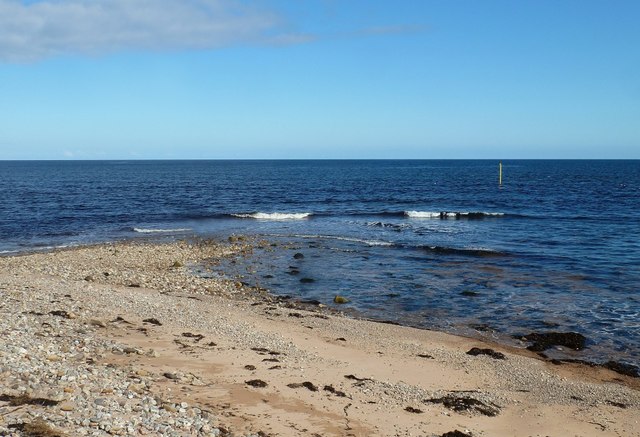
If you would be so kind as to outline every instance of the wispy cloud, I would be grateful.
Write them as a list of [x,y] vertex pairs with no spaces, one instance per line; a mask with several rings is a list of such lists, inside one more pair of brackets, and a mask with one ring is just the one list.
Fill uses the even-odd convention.
[[270,44],[291,43],[308,40],[308,36],[291,34],[282,31],[279,17],[274,13],[251,7],[238,0],[50,0],[25,3],[18,0],[0,0],[0,61],[31,61],[66,54],[85,54],[96,55],[122,50],[150,50],[211,49],[247,42]]

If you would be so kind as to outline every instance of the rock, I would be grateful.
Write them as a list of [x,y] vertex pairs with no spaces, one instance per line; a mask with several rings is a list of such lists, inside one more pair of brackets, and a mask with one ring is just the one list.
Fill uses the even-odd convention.
[[47,356],[47,360],[53,362],[57,362],[62,360],[62,358],[57,355],[53,354]]
[[100,327],[106,327],[106,325],[103,321],[95,319],[91,319],[89,322],[90,325]]
[[60,404],[60,409],[63,411],[68,411],[66,412],[72,411],[74,410],[74,406],[72,403],[68,402],[65,402]]
[[408,405],[405,409],[405,411],[412,413],[417,414],[423,413],[423,411],[419,409],[409,406]]
[[297,252],[299,253],[295,253],[293,256],[294,259],[302,259],[304,258],[304,254]]
[[172,267],[177,268],[183,267],[185,265],[182,262],[178,261],[174,261],[174,264],[173,262]]
[[128,389],[129,390],[135,393],[140,394],[141,394],[145,391],[146,387],[143,383],[137,384],[133,383],[135,384],[129,384]]
[[95,278],[93,276],[89,275],[85,277],[84,280],[88,282],[94,282],[95,280]]
[[347,298],[339,295],[336,295],[334,298],[334,303],[339,304],[345,304],[350,302],[351,301]]
[[175,405],[174,405],[170,403],[164,403],[163,405],[162,403],[162,408],[167,411],[172,412],[174,413],[178,411],[178,410]]
[[560,332],[550,332],[546,333],[531,333],[521,338],[522,340],[532,342],[534,343],[526,348],[537,353],[548,349],[554,346],[564,346],[574,350],[582,350],[585,348],[586,338],[581,334],[573,332],[562,333]]

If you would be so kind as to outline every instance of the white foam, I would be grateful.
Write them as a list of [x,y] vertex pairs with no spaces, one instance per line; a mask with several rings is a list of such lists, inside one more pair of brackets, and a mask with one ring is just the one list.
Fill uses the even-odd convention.
[[191,229],[187,228],[162,229],[157,229],[137,228],[133,228],[134,233],[135,232],[142,233],[171,233],[184,232],[191,231]]
[[405,216],[412,218],[455,218],[461,216],[477,215],[484,216],[503,216],[505,213],[493,212],[470,212],[448,211],[439,212],[427,211],[405,211]]
[[405,211],[404,215],[410,218],[440,218],[441,214],[440,212],[418,211]]
[[305,219],[311,216],[312,213],[274,213],[270,213],[256,212],[258,213],[246,214],[232,214],[232,216],[240,218],[249,218],[261,220],[298,220]]

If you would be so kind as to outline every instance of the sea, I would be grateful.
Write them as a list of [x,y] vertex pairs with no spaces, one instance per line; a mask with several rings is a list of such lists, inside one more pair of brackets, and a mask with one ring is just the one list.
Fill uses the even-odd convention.
[[[180,161],[0,161],[0,252],[3,256],[102,242],[143,239],[162,241],[201,238],[227,239],[235,234],[266,241],[249,256],[221,263],[192,266],[194,275],[223,275],[297,299],[314,300],[361,317],[465,335],[525,347],[517,338],[532,332],[579,332],[587,337],[587,349],[577,352],[555,347],[548,355],[601,362],[610,360],[640,365],[640,160],[504,160],[500,185],[498,160],[312,160]],[[332,303],[337,294],[351,300],[342,305]]]

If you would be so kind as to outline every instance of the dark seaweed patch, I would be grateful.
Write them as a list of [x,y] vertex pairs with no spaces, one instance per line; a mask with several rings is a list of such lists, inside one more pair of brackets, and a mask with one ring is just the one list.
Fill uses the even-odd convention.
[[346,393],[342,392],[344,391],[337,390],[331,385],[325,385],[323,389],[324,390],[334,394],[335,395],[339,397],[347,397]]
[[318,387],[316,386],[312,383],[308,381],[304,381],[306,382],[298,383],[291,383],[286,385],[290,388],[299,388],[303,387],[306,388],[311,391],[316,392],[318,391]]
[[487,404],[479,400],[473,398],[453,395],[450,394],[440,398],[433,398],[423,401],[426,403],[430,403],[441,404],[447,408],[457,412],[476,412],[491,417],[496,416],[499,412],[499,408],[496,406]]
[[462,432],[458,430],[454,430],[454,431],[447,432],[441,435],[441,437],[474,437],[470,434],[469,434]]
[[487,348],[483,348],[483,349],[475,347],[473,348],[466,353],[469,355],[475,356],[482,355],[486,355],[492,358],[501,360],[505,360],[507,358],[506,357],[503,353],[494,351],[494,350]]
[[15,396],[4,394],[0,395],[0,401],[4,402],[8,402],[10,406],[32,405],[43,406],[48,407],[58,405],[59,401],[43,398],[34,398],[24,394],[22,395]]
[[205,336],[201,334],[195,334],[188,332],[182,333],[182,337],[193,338],[195,342],[198,342],[202,340]]
[[621,363],[614,361],[609,361],[601,365],[605,368],[620,374],[636,378],[640,376],[640,369],[636,366],[628,364]]
[[158,326],[162,326],[162,324],[158,319],[154,318],[148,318],[143,320],[143,323],[147,323],[152,324]]
[[250,386],[258,388],[262,388],[267,387],[268,384],[264,381],[259,379],[256,379],[252,380],[244,381],[246,382],[244,383]]

